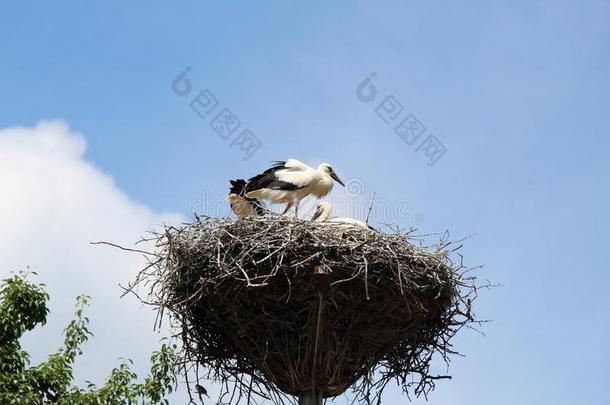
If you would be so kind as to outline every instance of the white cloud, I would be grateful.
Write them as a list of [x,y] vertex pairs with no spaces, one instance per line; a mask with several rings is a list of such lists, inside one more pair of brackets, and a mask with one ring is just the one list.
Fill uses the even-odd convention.
[[39,274],[34,280],[47,284],[51,296],[49,321],[46,326],[26,336],[24,341],[35,362],[59,346],[63,329],[71,318],[76,295],[83,293],[92,296],[92,305],[87,311],[94,336],[85,347],[85,355],[77,361],[76,374],[78,381],[86,379],[99,383],[118,362],[117,357],[133,358],[139,375],[148,368],[150,352],[158,347],[159,334],[152,332],[154,313],[147,307],[143,307],[132,297],[120,298],[121,291],[118,285],[132,280],[144,261],[137,255],[106,247],[89,245],[91,241],[103,240],[131,246],[146,230],[166,222],[177,222],[183,219],[177,214],[159,213],[132,201],[114,184],[112,178],[83,159],[87,141],[80,135],[71,130],[65,122],[40,122],[34,127],[14,127],[0,130],[0,277],[5,278],[12,271],[23,270],[28,266]]

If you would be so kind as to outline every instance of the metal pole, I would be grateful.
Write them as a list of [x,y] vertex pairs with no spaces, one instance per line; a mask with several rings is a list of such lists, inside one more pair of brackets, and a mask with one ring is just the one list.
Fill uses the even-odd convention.
[[323,402],[322,393],[318,391],[308,390],[309,391],[302,392],[299,396],[299,405],[322,405]]
[[319,356],[320,346],[323,337],[324,327],[324,320],[326,299],[329,289],[328,271],[322,266],[316,265],[313,270],[314,277],[317,291],[318,299],[316,322],[314,324],[313,335],[314,339],[313,358],[312,356],[311,370],[312,374],[311,379],[311,388],[299,394],[299,405],[322,405],[323,402],[322,391],[317,389],[318,379]]

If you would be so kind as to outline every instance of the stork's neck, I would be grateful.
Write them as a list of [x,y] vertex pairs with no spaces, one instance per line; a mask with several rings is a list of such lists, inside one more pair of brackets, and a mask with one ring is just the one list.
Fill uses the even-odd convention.
[[318,168],[316,172],[317,172],[317,176],[318,180],[321,184],[333,184],[333,180],[332,178],[324,168]]
[[316,172],[316,178],[308,188],[312,194],[318,198],[321,198],[325,196],[332,190],[333,186],[333,180],[323,169],[318,169]]

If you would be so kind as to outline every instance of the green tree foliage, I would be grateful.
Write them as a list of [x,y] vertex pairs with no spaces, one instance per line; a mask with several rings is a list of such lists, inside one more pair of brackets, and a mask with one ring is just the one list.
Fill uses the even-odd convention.
[[38,325],[44,325],[48,313],[47,302],[49,297],[43,286],[28,282],[26,273],[21,273],[2,281],[0,285],[0,405],[27,405],[50,404],[74,405],[145,404],[167,404],[165,397],[175,389],[177,382],[172,366],[176,359],[176,346],[163,343],[159,351],[154,352],[151,357],[152,366],[149,375],[141,382],[137,382],[137,376],[130,369],[131,361],[125,361],[113,370],[102,387],[97,387],[91,383],[84,389],[73,385],[73,365],[78,355],[82,354],[81,346],[92,335],[88,328],[88,318],[84,316],[84,309],[89,303],[89,297],[81,296],[77,298],[75,318],[67,327],[64,332],[65,337],[63,345],[45,361],[35,366],[30,365],[29,356],[21,347],[19,340],[24,332],[32,330]]

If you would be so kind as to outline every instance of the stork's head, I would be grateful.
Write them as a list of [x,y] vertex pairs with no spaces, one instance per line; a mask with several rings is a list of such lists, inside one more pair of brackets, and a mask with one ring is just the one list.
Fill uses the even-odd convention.
[[317,206],[315,211],[311,219],[313,221],[322,221],[327,220],[330,216],[332,205],[328,202],[322,202],[317,205]]
[[331,165],[327,163],[321,163],[318,168],[318,172],[329,176],[343,186],[345,186],[345,185],[340,179],[335,172]]

